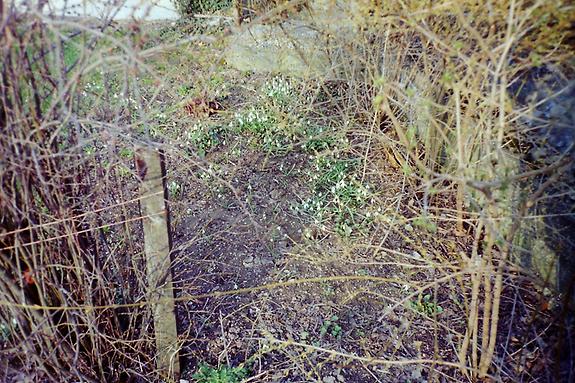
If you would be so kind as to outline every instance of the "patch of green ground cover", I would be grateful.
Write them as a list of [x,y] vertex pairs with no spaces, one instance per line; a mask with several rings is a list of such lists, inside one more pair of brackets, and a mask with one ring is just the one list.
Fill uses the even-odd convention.
[[227,7],[231,6],[233,2],[232,0],[174,0],[174,4],[175,4],[178,11],[182,16],[192,16],[198,13],[214,12]]
[[204,157],[207,153],[219,145],[223,143],[228,132],[226,126],[221,125],[208,122],[198,122],[187,130],[185,140],[186,146],[190,147],[191,146],[200,157]]
[[283,109],[293,107],[296,100],[296,89],[292,81],[282,76],[274,76],[271,80],[266,82],[261,88],[259,98],[270,103],[275,106]]
[[[40,74],[44,72],[46,63],[48,69],[56,79],[61,77],[65,73],[69,76],[72,68],[79,60],[81,53],[81,48],[85,35],[71,31],[62,31],[59,36],[48,30],[46,34],[49,47],[44,41],[41,46],[31,43],[25,45],[25,53],[28,57],[31,68],[33,74]],[[52,104],[54,92],[53,85],[39,79],[33,84],[36,88],[32,90],[32,83],[22,83],[20,86],[20,91],[24,99],[31,99],[33,93],[35,93],[40,101],[40,110],[42,114],[46,114]],[[34,104],[26,102],[22,104],[27,108]],[[20,53],[20,49],[16,47],[16,52]],[[70,34],[70,38],[65,36]]]
[[164,23],[166,22],[161,23],[155,22],[144,26],[145,34],[145,40],[143,43],[143,49],[147,49],[156,47],[161,44],[177,43],[190,36],[186,31],[193,26],[189,22],[179,20],[174,22]]
[[345,144],[345,138],[339,137],[335,128],[327,128],[327,127],[309,124],[303,132],[305,136],[301,148],[308,153],[318,153],[326,151],[326,150],[335,149],[341,144]]
[[285,153],[293,147],[292,143],[292,137],[288,137],[287,131],[281,128],[288,126],[284,123],[281,123],[277,115],[273,111],[252,106],[248,109],[235,114],[234,119],[230,124],[230,128],[238,133],[246,133],[252,138],[251,143],[255,146],[260,146],[265,152]]
[[249,371],[244,367],[232,367],[228,366],[216,367],[211,366],[205,363],[201,363],[196,373],[192,374],[192,377],[196,383],[238,383],[247,378]]
[[299,96],[297,87],[292,81],[284,77],[276,76],[267,82],[261,87],[254,103],[250,106],[235,113],[233,120],[228,124],[232,131],[249,136],[253,145],[268,153],[283,155],[293,150],[300,148],[307,152],[314,153],[329,149],[337,144],[336,131],[316,124],[305,119],[305,111]]
[[296,209],[302,213],[310,217],[316,225],[323,226],[334,225],[337,233],[343,236],[349,236],[355,233],[363,232],[371,221],[370,213],[364,211],[368,204],[370,193],[369,186],[360,180],[357,174],[357,170],[361,162],[357,159],[347,159],[337,158],[330,155],[325,156],[319,155],[314,159],[313,168],[307,172],[311,188],[311,196],[304,200]]
[[266,152],[278,154],[284,154],[293,149],[298,139],[301,135],[299,131],[301,125],[298,116],[294,113],[287,113],[283,110],[289,105],[295,105],[296,99],[292,97],[292,88],[290,83],[276,77],[262,86],[253,105],[234,113],[234,118],[228,126],[235,132],[248,135],[251,139],[251,143],[256,147],[260,147]]
[[85,44],[85,36],[82,34],[66,40],[63,44],[63,54],[64,64],[67,70],[71,68],[77,63],[80,58],[81,53],[83,44]]

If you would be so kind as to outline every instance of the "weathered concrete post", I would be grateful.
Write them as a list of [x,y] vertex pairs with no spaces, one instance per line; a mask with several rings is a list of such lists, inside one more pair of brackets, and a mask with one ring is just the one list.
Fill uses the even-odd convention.
[[158,151],[146,148],[136,150],[136,168],[141,181],[140,188],[140,206],[143,219],[144,239],[144,244],[147,267],[147,277],[148,285],[147,298],[152,307],[157,351],[157,367],[166,378],[177,381],[180,371],[178,354],[179,348],[177,333],[171,268],[170,249],[170,234],[168,224],[168,215],[165,202],[165,194],[164,175],[161,156]]

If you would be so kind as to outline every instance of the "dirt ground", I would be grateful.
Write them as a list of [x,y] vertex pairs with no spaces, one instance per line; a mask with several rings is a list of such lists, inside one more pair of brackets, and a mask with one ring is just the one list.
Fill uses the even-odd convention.
[[[456,332],[463,330],[465,323],[457,313],[460,309],[451,299],[459,287],[448,280],[446,286],[431,287],[436,279],[446,275],[437,268],[435,253],[440,256],[448,251],[441,242],[434,242],[432,236],[414,232],[412,225],[387,225],[383,222],[375,222],[365,234],[344,239],[329,228],[315,226],[292,208],[310,194],[305,174],[311,163],[310,156],[297,150],[281,156],[267,154],[250,147],[241,137],[207,154],[204,164],[217,164],[218,173],[224,182],[217,182],[212,178],[199,179],[200,169],[191,169],[190,174],[174,173],[177,178],[184,179],[181,196],[171,206],[174,223],[175,273],[180,296],[255,288],[242,294],[211,297],[179,303],[178,310],[180,331],[187,339],[183,352],[189,367],[204,361],[212,365],[247,366],[257,381],[281,382],[324,382],[427,381],[429,372],[424,364],[405,362],[409,360],[430,359],[455,360]],[[402,177],[369,175],[378,191],[374,204],[386,211],[395,209],[398,217],[411,214],[401,200]],[[419,292],[434,292],[443,310],[438,321],[412,309],[409,302],[421,299]],[[434,374],[457,374],[451,367],[434,366]],[[465,250],[465,239],[451,237],[453,247]],[[242,156],[230,157],[230,150],[242,147]],[[417,252],[422,244],[430,252],[424,256]],[[370,364],[366,361],[372,358],[391,363]],[[441,227],[442,236],[447,237],[451,231],[449,227]],[[295,280],[308,280],[291,285]]]

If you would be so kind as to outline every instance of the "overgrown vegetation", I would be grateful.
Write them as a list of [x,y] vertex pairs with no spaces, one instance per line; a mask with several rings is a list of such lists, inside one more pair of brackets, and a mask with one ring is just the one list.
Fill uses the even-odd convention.
[[[279,14],[278,23],[312,25],[315,48],[328,56],[325,78],[297,78],[275,73],[245,73],[230,67],[223,58],[229,34],[250,33],[234,27],[230,0],[177,1],[178,10],[191,18],[178,23],[67,19],[8,8],[2,22],[0,75],[0,381],[157,381],[169,379],[158,367],[152,315],[153,290],[146,281],[143,234],[138,189],[146,170],[138,165],[138,150],[150,148],[163,152],[173,243],[171,256],[183,378],[202,383],[317,381],[330,382],[458,381],[571,381],[575,356],[569,347],[575,282],[568,270],[573,242],[573,135],[574,13],[570,2],[390,2],[368,1],[338,2],[335,17],[322,7],[336,2],[253,1],[251,8],[306,6],[307,12]],[[295,34],[284,49],[301,50]],[[274,30],[274,22],[266,20],[265,30]]]
[[195,14],[200,14],[212,12],[228,7],[233,4],[233,0],[173,0],[174,3],[180,14],[187,16],[192,16]]

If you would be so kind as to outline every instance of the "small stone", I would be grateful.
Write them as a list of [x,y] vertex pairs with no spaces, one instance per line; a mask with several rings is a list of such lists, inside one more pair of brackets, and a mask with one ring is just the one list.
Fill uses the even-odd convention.
[[243,262],[242,262],[244,267],[253,267],[254,263],[254,258],[251,256],[246,256],[248,257],[244,258]]

